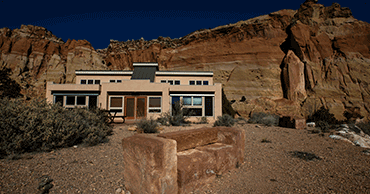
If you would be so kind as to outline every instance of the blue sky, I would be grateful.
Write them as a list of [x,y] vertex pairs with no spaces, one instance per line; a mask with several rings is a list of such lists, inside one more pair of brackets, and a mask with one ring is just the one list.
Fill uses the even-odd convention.
[[[156,39],[160,36],[166,37],[177,38],[182,37],[196,30],[204,28],[213,28],[222,25],[233,23],[266,14],[283,9],[297,9],[306,0],[296,1],[278,1],[274,0],[246,1],[237,1],[233,0],[219,1],[196,1],[192,0],[186,1],[134,1],[130,2],[122,1],[119,2],[107,0],[101,1],[73,1],[69,0],[59,1],[30,1],[0,0],[0,28],[7,27],[12,29],[19,28],[21,24],[27,25],[30,24],[44,27],[65,41],[69,39],[85,39],[89,41],[95,49],[102,49],[108,47],[110,39],[122,41],[139,39],[142,37],[146,40]],[[338,2],[343,7],[350,7],[355,18],[368,22],[370,22],[370,17],[368,13],[370,9],[370,0],[354,0],[350,1],[346,0],[319,0],[319,3],[329,7],[334,2]]]

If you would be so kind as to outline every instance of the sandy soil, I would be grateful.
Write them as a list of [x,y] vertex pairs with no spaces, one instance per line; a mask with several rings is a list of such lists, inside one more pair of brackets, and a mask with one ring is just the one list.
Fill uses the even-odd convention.
[[[231,170],[216,178],[214,182],[193,193],[370,193],[370,155],[365,154],[365,149],[351,145],[345,142],[330,139],[327,135],[311,134],[309,130],[300,130],[276,127],[269,127],[258,125],[247,124],[234,126],[246,132],[245,162],[239,168]],[[54,186],[50,189],[50,193],[115,193],[118,188],[124,188],[121,139],[137,133],[127,130],[130,125],[120,124],[115,124],[113,135],[109,137],[110,142],[92,147],[84,147],[79,145],[75,148],[67,148],[45,153],[39,153],[23,154],[19,160],[0,159],[0,193],[36,193],[42,176],[46,175],[51,178]],[[319,158],[309,161],[296,157],[294,151],[306,152],[314,154]],[[164,132],[192,129],[212,125],[193,125],[188,127],[165,127]]]

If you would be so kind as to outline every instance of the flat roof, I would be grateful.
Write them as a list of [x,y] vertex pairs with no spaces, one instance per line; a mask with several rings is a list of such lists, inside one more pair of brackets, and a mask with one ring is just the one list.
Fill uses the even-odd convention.
[[146,63],[133,63],[133,66],[154,66],[158,67],[158,63],[152,62],[148,62]]
[[100,74],[109,75],[130,75],[134,72],[132,71],[115,70],[76,70],[75,73],[77,75],[87,75],[85,74],[92,75],[96,75]]
[[156,75],[200,75],[213,76],[213,72],[211,71],[158,71],[157,70]]

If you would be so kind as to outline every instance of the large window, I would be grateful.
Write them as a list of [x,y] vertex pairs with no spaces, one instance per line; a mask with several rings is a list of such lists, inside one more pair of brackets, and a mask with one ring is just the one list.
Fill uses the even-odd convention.
[[66,105],[75,106],[75,105],[84,106],[86,105],[86,96],[66,96]]
[[149,98],[148,102],[149,100],[148,107],[149,105],[148,109],[149,113],[160,113],[161,111],[161,97],[147,97]]
[[117,113],[122,113],[123,111],[123,96],[110,96],[109,110],[112,111],[119,112]]
[[64,104],[64,96],[55,96],[55,101],[54,102],[55,104],[59,103],[60,106],[63,106]]
[[[183,113],[188,116],[213,116],[213,100],[212,102],[213,97],[196,96],[192,96],[188,95],[190,96],[172,96],[172,114],[174,110],[174,105],[176,101],[181,101],[183,106],[182,107],[184,111]],[[207,100],[204,102],[202,101]]]

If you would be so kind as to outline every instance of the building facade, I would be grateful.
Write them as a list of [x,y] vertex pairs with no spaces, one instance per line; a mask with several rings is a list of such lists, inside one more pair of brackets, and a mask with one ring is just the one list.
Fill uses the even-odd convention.
[[48,102],[53,103],[58,103],[67,108],[81,107],[92,108],[99,108],[117,112],[118,116],[126,116],[126,120],[136,120],[144,118],[157,118],[163,113],[172,111],[172,106],[178,101],[182,102],[184,108],[190,110],[192,113],[189,120],[195,120],[200,117],[207,117],[209,121],[213,121],[217,117],[222,115],[222,87],[221,83],[213,83],[213,72],[197,71],[159,71],[157,63],[133,63],[134,71],[114,71],[110,70],[102,71],[89,70],[85,71],[76,71],[75,84],[55,84],[52,82],[48,82],[46,88],[46,97]]

